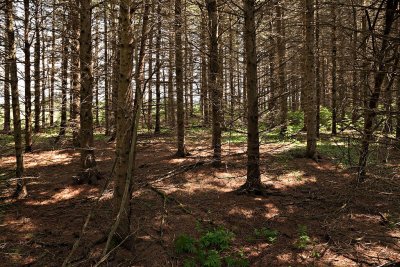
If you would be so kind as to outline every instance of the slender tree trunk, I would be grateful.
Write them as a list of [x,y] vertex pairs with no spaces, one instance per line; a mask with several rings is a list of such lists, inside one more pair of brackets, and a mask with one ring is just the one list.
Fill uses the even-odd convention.
[[[7,57],[5,56],[6,61],[4,67],[4,80],[5,80],[3,84],[4,86],[4,124],[3,131],[6,135],[7,134],[11,132],[11,116],[10,112],[11,108],[10,101],[10,69],[9,65],[7,61]],[[4,44],[5,42],[5,47],[8,48],[8,44],[7,31],[5,33],[5,38]]]
[[95,43],[94,52],[93,57],[94,55],[94,73],[92,74],[94,78],[94,82],[95,100],[94,104],[95,106],[94,110],[95,116],[95,127],[99,127],[100,125],[99,112],[99,73],[98,75],[99,66],[99,22],[96,17],[94,21],[95,25],[94,42]]
[[130,199],[132,193],[133,179],[135,168],[137,133],[142,105],[144,78],[144,62],[146,38],[148,27],[148,21],[149,5],[147,1],[145,3],[142,28],[142,34],[140,42],[139,53],[135,75],[136,87],[134,107],[132,112],[132,94],[131,83],[133,67],[133,35],[130,22],[130,17],[132,13],[129,0],[121,0],[120,7],[121,36],[120,49],[120,75],[121,79],[119,83],[117,123],[117,150],[116,181],[114,193],[114,214],[119,216],[119,222],[116,229],[115,235],[120,241],[126,239],[131,234],[130,227],[131,212]]
[[[49,107],[50,127],[54,127],[54,98],[55,78],[55,12],[53,12],[52,19],[52,26],[51,55],[51,66],[50,77],[51,75],[50,82]],[[55,7],[55,2],[57,0],[53,0],[53,10]]]
[[358,182],[363,182],[366,178],[366,169],[369,151],[369,147],[370,143],[373,139],[374,127],[374,121],[377,115],[377,109],[382,88],[388,65],[386,62],[389,52],[388,48],[390,44],[388,38],[391,32],[393,23],[395,19],[395,15],[399,5],[399,0],[387,0],[385,7],[385,22],[382,37],[382,42],[379,50],[376,55],[376,59],[374,69],[374,84],[371,96],[369,97],[367,109],[365,113],[363,134],[361,144],[361,150],[358,169]]
[[317,116],[317,130],[316,128],[317,139],[320,135],[320,117],[321,97],[322,85],[321,85],[320,56],[320,14],[320,10],[319,12],[320,7],[319,0],[316,0],[315,5],[316,10],[315,27],[315,64],[316,86],[316,94]]
[[[118,84],[118,101],[116,117],[117,130],[116,143],[117,164],[116,165],[116,180],[113,197],[114,207],[114,215],[118,214],[121,207],[123,208],[119,225],[116,231],[116,235],[121,241],[130,234],[130,220],[131,210],[129,201],[132,191],[132,180],[131,178],[132,172],[128,172],[128,167],[134,164],[134,161],[129,161],[130,157],[130,151],[133,126],[132,109],[132,88],[133,56],[133,35],[131,27],[131,8],[128,0],[121,0],[120,5],[120,25],[121,29],[120,34],[119,50],[120,60],[119,74],[120,80]],[[127,195],[126,200],[123,199],[125,190]]]
[[[45,115],[46,107],[45,108],[46,100],[46,85],[47,87],[46,80],[47,82],[45,63],[45,53],[46,55],[45,42],[46,37],[43,31],[42,33],[41,43],[42,41],[41,50],[41,61],[42,65],[41,78],[41,83],[42,87],[41,92],[41,124],[42,128],[45,128],[46,124],[46,119]],[[41,10],[41,15],[43,18],[43,7]]]
[[397,122],[396,127],[396,138],[399,139],[400,139],[400,77],[397,77],[396,92],[397,90],[396,99],[397,112],[396,119]]
[[310,158],[316,159],[317,133],[317,112],[316,97],[315,74],[314,47],[314,26],[313,28],[314,20],[314,0],[304,0],[305,2],[306,13],[305,20],[305,35],[305,64],[304,68],[305,72],[304,83],[305,88],[304,88],[306,104],[305,111],[306,115],[307,137],[307,145],[306,156]]
[[24,0],[24,47],[25,63],[24,67],[25,75],[25,117],[25,152],[32,152],[32,136],[31,115],[31,71],[30,50],[31,44],[29,36],[30,28],[30,9],[29,0]]
[[331,73],[332,87],[331,91],[332,95],[332,134],[335,135],[337,134],[337,37],[336,28],[337,30],[336,23],[336,6],[332,4],[331,7],[332,30],[331,41],[331,58],[332,64]]
[[82,182],[96,183],[100,176],[96,168],[96,163],[94,150],[93,127],[93,115],[92,111],[93,99],[93,75],[92,42],[92,33],[91,29],[92,15],[91,0],[80,0],[80,47],[81,81],[80,100],[81,104],[80,115],[80,130],[79,137],[80,135],[81,163],[81,168],[82,170],[79,177]]
[[15,147],[16,163],[16,177],[19,178],[18,181],[16,190],[14,194],[14,197],[22,198],[27,196],[27,191],[25,182],[22,178],[24,171],[23,157],[22,136],[19,100],[18,83],[17,68],[16,49],[14,27],[14,15],[13,0],[6,0],[5,3],[6,12],[5,25],[7,33],[7,43],[8,45],[7,50],[8,54],[7,63],[10,67],[10,76],[11,94],[12,100],[14,136]]
[[109,115],[110,117],[109,102],[109,71],[108,66],[109,62],[108,49],[108,12],[107,8],[109,4],[105,3],[103,4],[104,8],[103,20],[104,28],[104,79],[105,109],[105,134],[106,136],[110,135],[110,120]]
[[185,157],[187,153],[185,146],[185,131],[184,112],[185,114],[184,105],[183,78],[183,69],[182,46],[182,5],[181,0],[175,0],[175,56],[175,67],[177,99],[177,151],[176,155],[179,157]]
[[279,3],[276,7],[277,17],[278,17],[277,24],[277,46],[278,64],[279,66],[278,71],[280,94],[280,134],[282,137],[285,136],[287,129],[287,122],[288,106],[287,101],[288,97],[286,79],[286,49],[285,30],[284,13],[283,9]]
[[79,132],[79,121],[80,93],[80,61],[79,54],[80,49],[79,38],[80,34],[79,15],[78,9],[79,5],[79,0],[75,0],[70,4],[71,30],[71,66],[72,76],[71,74],[72,82],[71,93],[72,97],[71,108],[71,114],[70,114],[72,133],[72,142],[75,147],[80,147]]
[[171,128],[174,128],[176,124],[175,111],[175,104],[173,88],[173,74],[174,54],[174,48],[173,36],[172,31],[169,35],[169,58],[168,79],[168,105],[167,103],[168,111],[168,121]]
[[[69,38],[67,38],[64,34],[62,37],[62,43],[61,76],[61,119],[60,124],[59,137],[65,136],[67,124],[67,82],[68,70],[67,72],[68,66]],[[67,21],[66,23],[64,19],[64,23],[63,30],[65,31],[70,28]]]
[[162,34],[161,29],[162,25],[161,14],[161,5],[160,1],[157,5],[157,26],[156,47],[156,99],[156,104],[155,125],[155,134],[159,134],[160,132],[161,127],[160,118],[160,106],[161,98],[160,85],[161,63],[160,59],[161,49],[161,40]]
[[207,44],[206,31],[206,27],[204,22],[201,22],[201,45],[200,49],[201,57],[201,85],[200,104],[203,120],[204,125],[207,126],[209,123],[209,118],[208,97],[208,89],[207,68],[206,50]]
[[243,0],[244,4],[243,10],[244,12],[244,45],[246,48],[245,59],[246,57],[246,85],[248,106],[247,119],[247,178],[246,183],[242,186],[241,190],[248,192],[253,192],[257,193],[261,191],[262,184],[261,181],[259,162],[260,158],[259,147],[258,110],[257,70],[256,32],[255,17],[255,7],[256,3],[255,0]]
[[[153,83],[153,78],[152,80],[153,74],[153,30],[150,30],[149,35],[148,42],[149,44],[148,49],[149,47],[148,74],[148,78],[149,76],[148,85],[148,93],[147,114],[147,127],[150,132],[153,128],[152,110],[153,108],[153,89],[152,91]],[[150,13],[154,14],[154,0],[151,6],[152,6],[152,12]]]
[[220,85],[217,80],[219,71],[219,59],[218,36],[218,28],[219,26],[217,8],[217,0],[206,0],[206,5],[208,12],[208,23],[210,36],[209,59],[209,83],[211,95],[212,115],[212,145],[214,153],[213,154],[213,165],[218,168],[221,164],[221,126],[222,120],[221,116],[222,110],[222,88],[220,88]]
[[40,36],[40,24],[39,11],[41,3],[40,0],[35,0],[35,33],[34,56],[34,109],[34,132],[37,133],[40,131],[40,120],[41,106],[40,99],[41,95],[40,88]]

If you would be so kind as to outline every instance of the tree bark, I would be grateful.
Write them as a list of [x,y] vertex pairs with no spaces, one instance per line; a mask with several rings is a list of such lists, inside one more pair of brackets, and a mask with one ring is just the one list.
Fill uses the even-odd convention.
[[220,88],[220,85],[217,80],[219,72],[219,58],[218,35],[219,26],[217,8],[217,0],[206,0],[206,6],[208,13],[208,31],[210,35],[209,58],[209,86],[211,94],[212,118],[212,136],[213,158],[213,165],[218,168],[221,164],[221,132],[222,115],[221,117],[222,109],[222,88]]
[[369,147],[370,143],[373,139],[374,128],[374,124],[377,114],[377,109],[382,89],[383,81],[384,81],[388,65],[386,61],[390,50],[388,49],[390,44],[388,38],[391,32],[393,23],[395,19],[395,15],[399,5],[399,0],[387,0],[385,8],[385,20],[380,49],[377,51],[374,69],[374,84],[371,96],[369,97],[367,109],[365,113],[363,134],[361,144],[361,150],[358,169],[358,182],[363,182],[366,178],[366,169],[369,152]]
[[175,68],[177,100],[177,149],[176,156],[181,157],[185,157],[187,153],[185,146],[185,131],[184,112],[185,114],[184,105],[183,78],[183,69],[182,46],[182,5],[181,0],[175,0],[175,25],[174,29],[175,35]]
[[7,63],[10,67],[10,76],[11,94],[12,100],[14,136],[15,147],[16,163],[16,177],[19,178],[17,183],[17,187],[15,192],[14,197],[22,198],[27,196],[27,191],[25,181],[22,177],[24,172],[23,154],[22,141],[22,136],[19,101],[18,83],[17,68],[16,49],[14,27],[14,15],[13,0],[6,0],[5,3],[6,12],[5,25],[7,33],[7,43],[8,45],[7,50],[8,54]]
[[305,54],[305,60],[304,71],[305,69],[304,84],[305,88],[304,88],[306,104],[305,108],[305,112],[307,131],[307,143],[306,156],[309,158],[316,159],[317,135],[317,115],[316,94],[315,77],[314,42],[314,0],[304,0],[305,2],[306,13],[305,18]]
[[80,48],[79,39],[80,34],[79,15],[78,9],[79,5],[79,0],[75,0],[70,4],[71,30],[71,66],[72,76],[71,74],[72,81],[72,85],[71,90],[72,98],[71,107],[70,122],[72,130],[72,140],[74,147],[80,147],[79,132],[79,120],[80,92],[80,58],[79,54]]
[[257,193],[261,191],[262,187],[259,163],[260,158],[259,145],[259,131],[258,126],[259,122],[258,120],[259,116],[258,111],[257,68],[256,34],[255,13],[255,7],[256,3],[255,0],[243,0],[244,5],[243,9],[244,13],[244,45],[246,49],[245,57],[246,61],[246,79],[247,101],[248,110],[247,115],[247,178],[246,183],[242,186],[240,190]]
[[41,0],[35,0],[35,33],[34,56],[34,132],[37,133],[40,131],[40,122],[41,106],[40,99],[41,95],[40,86],[40,49],[40,22],[39,11],[41,3]]
[[161,98],[160,85],[161,63],[160,59],[161,49],[161,40],[162,34],[161,29],[162,25],[161,14],[161,4],[160,1],[157,5],[157,26],[156,47],[156,79],[156,104],[155,125],[155,131],[154,129],[155,134],[159,134],[161,130],[160,115],[160,106]]
[[94,150],[93,127],[93,115],[92,111],[93,99],[93,71],[92,48],[92,34],[91,27],[92,15],[91,0],[81,0],[80,3],[80,58],[81,70],[80,68],[81,81],[80,100],[81,104],[80,115],[80,130],[79,134],[80,138],[81,160],[81,167],[80,180],[83,182],[96,183],[100,176],[96,169],[96,163]]
[[25,76],[25,152],[32,152],[32,137],[31,114],[31,104],[32,106],[31,99],[31,70],[30,51],[31,43],[29,38],[30,26],[30,9],[29,0],[24,0],[24,48],[25,62],[24,66]]

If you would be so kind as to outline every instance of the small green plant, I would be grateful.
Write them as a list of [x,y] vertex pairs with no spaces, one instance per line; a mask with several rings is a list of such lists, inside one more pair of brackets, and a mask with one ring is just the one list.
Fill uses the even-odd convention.
[[326,129],[326,130],[330,130],[332,125],[332,114],[331,110],[326,107],[321,107],[320,112],[320,125]]
[[240,255],[236,257],[234,256],[228,256],[225,258],[225,262],[228,267],[246,267],[250,266],[248,259],[244,258],[244,257]]
[[200,243],[203,248],[213,248],[219,250],[224,250],[228,248],[230,244],[230,243],[234,237],[234,234],[228,230],[222,228],[211,231],[209,231],[199,239]]
[[317,251],[313,250],[315,251],[312,251],[311,256],[312,257],[317,259],[321,257],[321,254]]
[[303,225],[300,225],[299,228],[299,235],[298,239],[295,244],[295,246],[299,249],[304,249],[311,243],[311,239],[308,234],[307,229],[307,227]]
[[222,260],[220,255],[218,251],[216,250],[211,250],[207,251],[202,251],[202,253],[200,253],[199,259],[203,267],[220,267],[222,264]]
[[266,241],[270,243],[273,243],[277,240],[278,236],[278,231],[276,230],[270,229],[266,227],[262,227],[264,228],[256,229],[254,230],[254,234],[257,238],[261,238],[266,240]]
[[[182,266],[187,267],[201,266],[208,267],[221,267],[224,261],[228,266],[237,267],[245,267],[249,266],[248,262],[243,253],[239,254],[233,258],[229,252],[231,243],[234,237],[233,233],[227,229],[221,228],[205,231],[198,222],[196,226],[197,231],[202,234],[198,239],[185,234],[178,236],[175,242],[175,249],[178,254],[185,254],[189,257],[185,258]],[[224,253],[225,258],[220,255]]]
[[180,235],[175,241],[175,249],[178,254],[187,253],[196,253],[197,249],[196,248],[195,242],[196,242],[194,238],[190,236],[183,234],[184,235]]
[[183,267],[196,267],[197,265],[195,260],[193,259],[185,259],[183,263]]

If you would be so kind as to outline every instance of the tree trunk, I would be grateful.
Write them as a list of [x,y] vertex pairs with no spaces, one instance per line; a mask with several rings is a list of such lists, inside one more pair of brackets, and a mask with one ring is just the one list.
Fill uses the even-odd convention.
[[6,0],[5,3],[6,12],[5,25],[7,33],[7,43],[8,45],[7,50],[8,54],[7,63],[10,67],[10,79],[12,102],[13,115],[14,139],[15,144],[16,166],[16,176],[18,179],[17,187],[15,192],[14,197],[22,198],[27,196],[27,191],[25,182],[22,178],[24,171],[23,157],[22,136],[19,100],[18,83],[17,68],[16,49],[14,27],[14,19],[13,0]]
[[332,95],[332,134],[335,135],[337,134],[337,77],[337,51],[336,20],[336,6],[332,4],[331,7],[332,30],[331,41],[331,58],[332,64],[331,73],[332,87],[331,91]]
[[277,22],[277,43],[278,67],[278,71],[280,94],[280,134],[282,137],[285,136],[287,129],[287,120],[288,108],[287,99],[288,97],[286,81],[286,49],[285,30],[284,13],[283,9],[279,3],[276,7],[277,17],[278,17]]
[[217,8],[217,0],[206,0],[206,6],[208,13],[208,29],[210,36],[209,59],[209,84],[211,95],[212,117],[212,136],[213,158],[213,165],[218,168],[221,164],[221,124],[222,120],[221,116],[222,112],[222,88],[220,88],[220,85],[217,80],[219,71],[219,59],[218,36],[218,28],[219,26]]
[[[50,76],[51,76],[50,80],[49,107],[50,127],[54,127],[54,97],[55,77],[55,12],[53,12],[52,17],[52,25],[51,54],[51,67]],[[54,0],[53,1],[53,8],[54,10],[55,6],[56,1]]]
[[37,133],[40,131],[40,120],[41,106],[40,99],[41,95],[40,86],[40,34],[40,21],[39,14],[40,4],[40,0],[35,0],[35,33],[34,56],[34,109],[34,132]]
[[[67,38],[65,34],[62,37],[62,43],[61,76],[61,115],[60,128],[58,138],[65,136],[67,124],[67,78],[68,72],[67,70],[68,66],[69,38]],[[64,19],[64,24],[63,29],[65,33],[69,28],[68,22],[67,22]]]
[[72,34],[71,43],[71,68],[72,74],[71,76],[72,80],[71,95],[72,93],[71,112],[70,117],[71,121],[72,135],[72,142],[75,147],[80,147],[79,132],[79,117],[80,95],[80,62],[79,53],[80,49],[79,38],[80,34],[79,15],[78,9],[79,5],[79,1],[75,0],[70,7],[71,11],[70,15],[71,19],[71,36]]
[[[3,82],[4,90],[4,123],[3,132],[8,135],[11,131],[11,116],[10,111],[11,107],[10,102],[10,68],[8,62],[6,62],[4,66],[4,84]],[[5,39],[4,43],[6,48],[8,47],[8,43],[7,32],[6,30],[4,39]],[[5,61],[7,61],[7,56],[5,56]]]
[[155,134],[159,134],[160,132],[161,127],[160,118],[160,106],[161,98],[160,85],[161,63],[160,59],[161,49],[161,40],[162,34],[161,29],[162,25],[161,12],[161,5],[160,1],[157,5],[157,26],[156,47],[156,99],[156,104],[155,125]]
[[255,7],[256,3],[255,0],[243,0],[244,4],[244,45],[246,48],[245,59],[246,57],[246,79],[247,101],[248,110],[247,115],[247,179],[245,184],[241,187],[241,191],[258,193],[262,191],[262,187],[259,164],[260,156],[259,149],[258,108],[257,72],[257,61],[256,40]]
[[385,22],[382,37],[382,42],[379,51],[377,51],[374,69],[374,84],[370,98],[369,96],[368,105],[365,113],[363,134],[361,144],[361,150],[358,169],[358,182],[363,182],[366,178],[366,169],[369,151],[369,147],[370,143],[373,139],[374,128],[374,121],[377,115],[377,109],[382,88],[383,83],[389,63],[387,65],[387,58],[390,52],[388,48],[390,44],[388,38],[391,32],[393,23],[395,19],[396,11],[399,5],[399,0],[389,0],[386,2],[385,13]]
[[106,136],[110,135],[110,121],[109,115],[110,117],[109,102],[109,71],[108,66],[109,62],[108,49],[108,12],[107,8],[109,4],[105,3],[103,4],[104,8],[103,20],[104,28],[104,80],[105,108],[104,106],[105,114],[104,113],[105,118],[105,134]]
[[24,66],[25,76],[25,131],[25,152],[32,152],[32,136],[31,115],[31,104],[32,106],[31,99],[31,71],[30,50],[31,44],[29,36],[30,28],[30,9],[29,0],[24,0],[24,48],[25,62]]
[[139,56],[135,74],[136,88],[134,107],[132,112],[132,92],[131,83],[133,67],[133,51],[134,47],[133,40],[133,35],[130,22],[130,17],[132,12],[129,1],[122,0],[120,4],[121,41],[120,44],[120,77],[118,97],[117,130],[117,142],[116,149],[117,153],[116,176],[115,188],[113,197],[114,207],[114,215],[119,216],[118,223],[115,224],[115,234],[113,238],[117,238],[120,242],[131,235],[130,226],[130,221],[131,213],[130,200],[132,192],[133,180],[135,165],[137,137],[137,133],[143,96],[144,61],[146,38],[148,23],[149,4],[145,1]]
[[182,5],[181,0],[175,0],[175,25],[174,29],[175,35],[175,69],[176,81],[177,103],[177,149],[176,156],[181,157],[185,157],[187,153],[185,146],[185,137],[184,106],[183,78],[183,69],[182,46]]
[[314,51],[314,26],[313,28],[314,20],[314,0],[304,0],[305,2],[306,13],[305,20],[305,35],[305,64],[304,68],[305,72],[304,83],[305,88],[304,88],[306,104],[305,109],[306,116],[307,136],[307,142],[306,157],[316,159],[317,133],[317,112],[316,97],[315,74]]
[[80,115],[80,129],[81,167],[80,180],[83,182],[96,183],[98,178],[100,178],[99,174],[96,169],[96,163],[94,151],[93,128],[93,115],[92,111],[93,99],[93,71],[92,48],[92,36],[91,27],[92,15],[91,0],[80,0],[80,47],[81,81],[80,100],[81,104]]

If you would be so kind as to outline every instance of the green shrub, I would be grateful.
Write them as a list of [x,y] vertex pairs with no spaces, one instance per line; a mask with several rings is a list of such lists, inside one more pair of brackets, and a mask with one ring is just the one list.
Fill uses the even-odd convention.
[[297,241],[296,242],[295,246],[299,249],[304,249],[311,243],[311,239],[308,234],[307,229],[307,227],[303,225],[300,225],[299,228],[299,236]]
[[200,238],[200,243],[202,247],[207,248],[214,248],[218,250],[224,250],[228,248],[230,244],[230,243],[234,237],[234,234],[228,230],[220,228],[212,231],[209,231],[204,235]]
[[331,110],[326,107],[321,107],[320,110],[320,125],[328,130],[330,130],[332,126],[332,114]]
[[248,259],[241,257],[243,256],[238,257],[228,256],[225,259],[226,265],[229,267],[246,267],[250,266]]
[[187,253],[194,253],[198,250],[196,250],[195,242],[196,242],[194,238],[190,236],[184,234],[179,236],[178,237],[175,241],[175,249],[178,254]]
[[[232,267],[245,267],[249,266],[248,260],[244,257],[243,253],[238,256],[232,256],[229,252],[230,246],[235,234],[226,229],[221,228],[205,231],[203,229],[199,223],[197,223],[196,228],[201,235],[198,239],[184,234],[177,237],[175,241],[175,249],[178,254],[182,254],[187,253],[188,258],[184,259],[183,266],[188,267],[202,266],[207,267],[220,267],[225,260],[226,265]],[[224,251],[225,259],[221,255],[222,251]]]
[[262,227],[264,228],[256,229],[255,228],[254,233],[257,238],[262,238],[266,240],[267,242],[272,243],[276,241],[278,236],[278,231],[276,230],[270,229],[266,227]]
[[288,112],[288,116],[289,124],[295,126],[299,126],[303,127],[304,121],[304,112],[299,110],[297,111],[290,111]]

